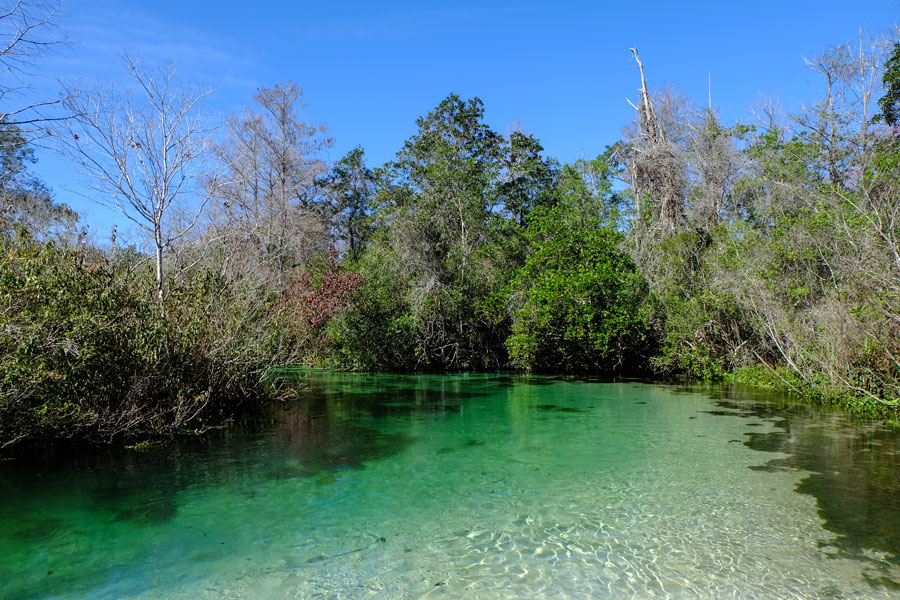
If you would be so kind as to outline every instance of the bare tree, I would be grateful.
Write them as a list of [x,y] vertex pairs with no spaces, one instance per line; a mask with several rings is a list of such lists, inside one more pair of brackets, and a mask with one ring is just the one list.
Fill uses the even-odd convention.
[[641,239],[646,234],[650,235],[678,233],[683,227],[685,218],[684,207],[687,181],[686,176],[687,154],[683,129],[688,121],[685,114],[690,108],[689,104],[679,92],[667,90],[653,97],[648,90],[643,67],[636,50],[631,50],[640,70],[641,82],[641,97],[637,105],[630,103],[636,110],[636,123],[624,132],[628,143],[623,147],[628,150],[626,175],[633,192],[637,221],[638,247],[642,246]]
[[18,127],[21,131],[26,126],[35,126],[39,124],[64,118],[48,116],[42,110],[60,103],[61,99],[43,100],[28,100],[26,93],[35,59],[65,41],[63,36],[59,31],[55,22],[59,9],[58,3],[41,0],[0,0],[0,123]]
[[721,124],[713,107],[701,109],[676,89],[668,87],[652,94],[648,89],[642,63],[633,47],[632,53],[639,67],[641,80],[640,98],[636,104],[629,102],[636,111],[635,121],[624,129],[626,144],[622,145],[626,182],[633,192],[636,214],[633,231],[639,262],[644,263],[642,258],[645,241],[661,236],[665,237],[690,229],[707,229],[718,224],[742,165],[734,144],[734,130]]
[[[136,89],[123,91],[108,84],[90,90],[71,92],[64,105],[76,116],[66,124],[62,137],[67,151],[81,166],[89,187],[95,194],[89,197],[97,203],[118,210],[152,238],[155,249],[157,293],[161,300],[164,292],[163,253],[196,224],[214,189],[199,185],[199,175],[207,166],[210,147],[209,133],[197,104],[211,92],[207,87],[193,92],[176,84],[174,65],[148,70],[126,56],[125,65]],[[190,205],[190,217],[174,224],[172,217],[175,210]]]
[[849,137],[847,113],[848,100],[848,82],[854,75],[854,56],[848,44],[842,44],[826,49],[818,58],[805,60],[808,67],[823,77],[825,81],[825,95],[815,107],[809,108],[797,119],[800,125],[820,141],[824,152],[822,169],[827,173],[830,182],[837,188],[844,186],[847,182],[850,153],[845,142]]
[[302,89],[292,82],[270,88],[260,88],[255,96],[256,106],[228,119],[225,126],[226,138],[214,148],[224,170],[221,177],[209,179],[207,192],[216,196],[211,216],[214,227],[225,244],[225,260],[233,263],[226,271],[236,268],[243,273],[258,271],[259,263],[267,263],[265,269],[286,284],[285,276],[295,267],[303,265],[316,252],[325,250],[331,243],[327,222],[331,216],[318,201],[317,181],[327,168],[320,154],[332,144],[325,135],[326,127],[305,122],[300,117]]
[[817,104],[807,108],[795,118],[801,132],[820,143],[823,149],[820,167],[835,187],[855,187],[872,153],[872,147],[878,137],[873,134],[873,105],[884,71],[884,65],[900,32],[896,28],[873,36],[860,30],[857,48],[848,43],[827,48],[819,57],[805,60],[807,66],[822,77],[825,84],[824,95]]
[[732,131],[720,123],[718,116],[713,109],[708,108],[703,111],[703,115],[698,119],[689,144],[690,151],[691,195],[691,210],[689,215],[694,223],[705,229],[718,225],[722,216],[745,161],[735,146]]

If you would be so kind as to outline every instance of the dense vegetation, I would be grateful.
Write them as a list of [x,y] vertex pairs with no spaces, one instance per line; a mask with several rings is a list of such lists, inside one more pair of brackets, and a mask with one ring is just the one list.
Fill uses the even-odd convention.
[[[58,204],[29,168],[33,158],[25,130],[13,120],[0,121],[0,447],[35,439],[72,438],[113,441],[197,431],[227,422],[241,406],[281,393],[267,370],[290,362],[344,369],[442,371],[514,368],[541,372],[731,378],[781,386],[804,395],[888,411],[900,400],[900,108],[900,46],[876,41],[858,56],[839,45],[809,64],[826,81],[824,98],[801,114],[785,117],[770,105],[753,124],[723,125],[714,110],[696,106],[672,90],[653,93],[644,85],[635,120],[601,157],[564,165],[546,156],[537,137],[516,130],[505,136],[487,126],[481,101],[451,95],[417,121],[418,130],[386,165],[370,168],[360,147],[329,166],[319,156],[331,143],[324,128],[300,119],[301,92],[293,83],[259,91],[254,106],[224,123],[218,140],[200,139],[187,118],[200,95],[173,103],[176,113],[154,115],[152,100],[169,94],[171,71],[157,77],[129,63],[130,72],[150,95],[150,110],[128,123],[98,120],[71,94],[71,118],[61,130],[69,151],[94,175],[99,201],[118,207],[147,234],[147,245],[100,244],[77,229],[77,214]],[[155,155],[134,127],[149,127],[164,115],[184,130]],[[179,152],[177,177],[145,167],[168,152]],[[115,156],[113,171],[97,156]]]

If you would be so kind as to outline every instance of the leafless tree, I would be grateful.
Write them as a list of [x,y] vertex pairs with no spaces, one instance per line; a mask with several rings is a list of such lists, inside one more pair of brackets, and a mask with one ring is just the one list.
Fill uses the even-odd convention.
[[17,127],[27,133],[32,133],[38,124],[63,119],[45,114],[45,109],[61,103],[61,99],[32,100],[27,97],[28,81],[32,75],[30,71],[34,66],[36,58],[65,41],[56,24],[59,8],[59,3],[43,0],[0,0],[0,122]]
[[327,222],[331,215],[323,213],[324,205],[317,202],[317,181],[327,168],[320,154],[331,145],[325,126],[307,123],[300,117],[302,89],[292,82],[270,88],[260,88],[255,96],[256,107],[226,120],[224,140],[215,146],[215,152],[223,167],[221,176],[208,179],[207,193],[213,195],[212,220],[214,230],[224,244],[224,270],[245,274],[262,268],[285,283],[291,270],[304,264],[315,253],[331,245]]
[[689,167],[691,183],[691,204],[689,212],[689,219],[700,227],[706,229],[719,224],[730,198],[733,187],[740,175],[746,161],[740,154],[735,146],[734,138],[730,129],[722,125],[715,111],[709,108],[702,111],[702,116],[696,120],[689,144]]
[[897,28],[872,36],[860,30],[858,44],[845,43],[830,47],[816,58],[804,60],[808,67],[823,78],[825,86],[823,95],[817,103],[804,109],[795,119],[799,127],[798,133],[802,133],[819,142],[823,149],[820,168],[836,188],[855,187],[861,174],[866,168],[876,137],[873,133],[873,102],[880,87],[884,64],[900,34]]
[[685,218],[684,205],[687,188],[686,170],[687,162],[684,128],[688,120],[685,115],[690,105],[682,95],[673,90],[667,90],[661,94],[651,95],[648,89],[642,64],[635,49],[631,49],[640,69],[641,83],[641,97],[637,105],[632,104],[636,111],[636,123],[625,131],[628,153],[626,175],[633,191],[637,220],[639,253],[643,237],[677,232],[683,228]]
[[634,196],[636,215],[633,231],[640,263],[646,240],[678,233],[690,228],[704,230],[719,223],[724,209],[744,162],[738,153],[732,129],[721,124],[713,107],[701,108],[670,86],[652,94],[648,89],[643,67],[636,50],[631,49],[641,74],[640,100],[632,104],[636,112],[634,123],[625,128],[625,178]]
[[[100,204],[118,210],[152,238],[155,250],[157,293],[161,299],[164,292],[163,256],[166,250],[195,226],[215,188],[200,186],[199,176],[207,166],[211,144],[205,121],[198,109],[198,103],[210,93],[211,89],[189,90],[176,83],[174,65],[153,69],[143,67],[127,56],[124,62],[135,89],[124,91],[109,84],[102,84],[90,90],[72,91],[64,104],[75,117],[66,124],[61,137],[67,151],[79,163],[93,193],[88,197]],[[172,213],[179,207],[190,206],[190,217],[173,224]]]
[[825,95],[817,105],[806,110],[798,117],[798,121],[803,128],[813,134],[820,142],[824,152],[822,169],[827,173],[830,182],[837,188],[844,186],[847,182],[850,155],[846,142],[849,136],[849,126],[846,109],[849,103],[847,82],[854,74],[854,56],[848,44],[843,44],[826,49],[818,58],[805,60],[809,68],[822,76],[825,81]]

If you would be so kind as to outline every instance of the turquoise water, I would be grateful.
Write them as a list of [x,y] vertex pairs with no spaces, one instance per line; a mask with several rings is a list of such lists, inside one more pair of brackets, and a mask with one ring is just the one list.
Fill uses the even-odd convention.
[[885,427],[738,390],[481,375],[401,377],[310,372],[303,375],[304,399],[275,407],[240,427],[202,441],[195,440],[153,450],[20,457],[0,464],[0,598],[583,598],[875,598],[900,597],[899,435]]

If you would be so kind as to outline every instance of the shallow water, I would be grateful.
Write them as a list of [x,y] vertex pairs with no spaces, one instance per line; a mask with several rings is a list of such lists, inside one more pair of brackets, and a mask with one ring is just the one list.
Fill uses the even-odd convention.
[[526,597],[697,598],[900,598],[900,435],[876,423],[863,423],[772,397],[728,388],[690,389],[656,385],[481,375],[401,377],[311,372],[302,375],[303,400],[273,408],[240,428],[210,438],[147,451],[34,456],[0,462],[0,598],[522,598]]

